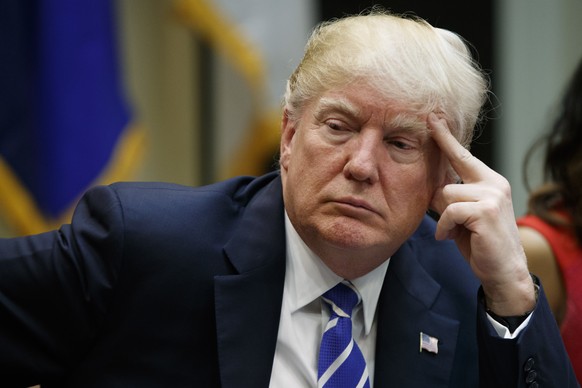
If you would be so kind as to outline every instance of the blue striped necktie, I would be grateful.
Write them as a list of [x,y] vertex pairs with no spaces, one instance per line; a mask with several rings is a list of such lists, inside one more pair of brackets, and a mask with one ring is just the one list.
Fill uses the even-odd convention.
[[370,387],[367,367],[361,351],[352,336],[352,324],[351,317],[353,309],[360,301],[360,296],[352,285],[346,282],[342,282],[323,294],[322,298],[329,307],[330,311],[330,318],[322,338],[319,355],[318,376],[318,386],[327,388],[338,387],[352,388],[359,387]]

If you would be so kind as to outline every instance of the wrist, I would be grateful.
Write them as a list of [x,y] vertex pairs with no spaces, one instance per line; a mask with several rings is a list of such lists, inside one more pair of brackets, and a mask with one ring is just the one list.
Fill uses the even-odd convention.
[[491,297],[484,286],[484,301],[487,312],[493,317],[507,318],[508,317],[526,317],[534,310],[537,303],[539,291],[539,287],[537,279],[532,275],[529,274],[526,281],[513,284],[511,288],[505,287],[503,293],[499,292],[495,293],[496,297]]

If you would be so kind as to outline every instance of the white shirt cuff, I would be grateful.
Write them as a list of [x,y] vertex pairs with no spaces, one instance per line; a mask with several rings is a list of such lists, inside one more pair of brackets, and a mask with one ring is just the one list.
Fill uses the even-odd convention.
[[509,328],[500,323],[493,318],[487,313],[487,317],[493,326],[495,330],[500,337],[504,339],[515,339],[519,334],[528,324],[530,320],[533,312],[528,315],[528,316],[522,323],[521,325],[517,327],[513,333],[509,332]]

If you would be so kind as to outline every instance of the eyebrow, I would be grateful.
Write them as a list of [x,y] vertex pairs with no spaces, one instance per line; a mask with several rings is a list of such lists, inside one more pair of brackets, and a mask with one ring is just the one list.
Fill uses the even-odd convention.
[[314,112],[314,114],[317,118],[318,116],[325,112],[337,110],[354,117],[359,117],[361,110],[351,103],[345,99],[341,98],[336,98],[322,97],[318,103],[317,108]]
[[407,112],[402,112],[404,113],[399,113],[391,117],[386,124],[387,127],[392,128],[398,129],[399,131],[408,132],[419,133],[423,135],[429,135],[429,130],[426,121],[417,115],[411,114]]

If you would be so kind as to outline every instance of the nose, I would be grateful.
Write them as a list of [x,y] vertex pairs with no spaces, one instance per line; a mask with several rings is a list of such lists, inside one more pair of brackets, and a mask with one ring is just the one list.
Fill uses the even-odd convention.
[[378,153],[379,147],[383,147],[383,141],[382,137],[372,131],[365,131],[363,130],[354,138],[348,152],[348,160],[344,167],[344,174],[346,178],[369,183],[373,183],[377,182],[379,177],[378,165]]

